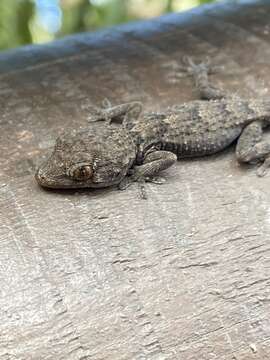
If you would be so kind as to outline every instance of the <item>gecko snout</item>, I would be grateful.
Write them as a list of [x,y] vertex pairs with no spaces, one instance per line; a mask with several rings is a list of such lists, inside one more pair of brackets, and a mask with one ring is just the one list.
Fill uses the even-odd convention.
[[39,185],[44,186],[45,186],[46,179],[46,175],[42,170],[40,167],[36,172],[35,174],[35,178]]

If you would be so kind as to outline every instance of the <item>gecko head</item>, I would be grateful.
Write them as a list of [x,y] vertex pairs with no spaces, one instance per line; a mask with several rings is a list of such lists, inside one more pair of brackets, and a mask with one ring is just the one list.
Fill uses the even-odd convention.
[[120,183],[135,159],[135,147],[127,132],[121,126],[120,128],[91,126],[91,129],[74,130],[66,133],[57,139],[54,150],[50,157],[40,166],[36,173],[35,177],[38,183],[43,187],[59,189],[78,188],[96,188],[105,187]]

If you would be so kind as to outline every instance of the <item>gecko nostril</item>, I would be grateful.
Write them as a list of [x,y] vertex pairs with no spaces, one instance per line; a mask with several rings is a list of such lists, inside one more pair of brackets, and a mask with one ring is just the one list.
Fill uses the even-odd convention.
[[45,175],[40,168],[39,168],[36,173],[35,176],[36,179],[39,184],[42,184],[44,181],[46,177]]

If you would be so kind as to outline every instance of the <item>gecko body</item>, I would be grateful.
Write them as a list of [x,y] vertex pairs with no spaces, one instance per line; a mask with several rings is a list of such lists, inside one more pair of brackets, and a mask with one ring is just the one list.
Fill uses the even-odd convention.
[[236,96],[227,96],[220,90],[211,85],[208,80],[208,67],[204,64],[196,65],[189,59],[189,70],[195,78],[195,82],[202,98],[207,100],[197,100],[175,106],[158,113],[143,113],[140,102],[132,102],[97,110],[93,117],[96,122],[92,122],[88,128],[69,131],[57,139],[54,151],[48,160],[40,166],[36,174],[36,179],[41,186],[52,188],[97,188],[123,184],[126,178],[136,181],[146,179],[151,181],[162,171],[168,168],[181,158],[202,156],[216,153],[224,149],[237,140],[236,157],[239,162],[251,162],[255,160],[260,160],[264,162],[260,169],[260,174],[263,175],[270,163],[270,143],[262,140],[264,128],[270,125],[270,101],[257,99],[241,99]]

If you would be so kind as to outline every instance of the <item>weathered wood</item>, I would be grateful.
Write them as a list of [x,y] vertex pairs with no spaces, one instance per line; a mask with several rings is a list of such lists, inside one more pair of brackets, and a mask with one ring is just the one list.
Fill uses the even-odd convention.
[[239,167],[232,150],[206,159],[180,162],[166,173],[167,183],[161,186],[149,184],[147,188],[149,200],[139,200],[136,184],[122,193],[113,189],[75,192],[46,191],[38,187],[33,177],[34,170],[48,153],[56,137],[64,128],[86,125],[89,104],[99,105],[105,97],[116,103],[132,100],[143,100],[146,109],[155,109],[197,98],[190,79],[185,77],[176,83],[168,80],[169,69],[164,65],[177,62],[185,53],[202,59],[207,55],[224,66],[224,72],[215,75],[216,82],[244,96],[269,97],[270,71],[270,53],[269,2],[265,0],[207,6],[184,14],[176,14],[95,33],[72,36],[48,45],[21,48],[0,55],[0,111],[1,133],[0,176],[0,257],[1,271],[0,290],[0,360],[80,359],[111,360],[129,359],[242,360],[270,358],[270,263],[269,259],[270,205],[269,177],[257,178],[253,167]]

